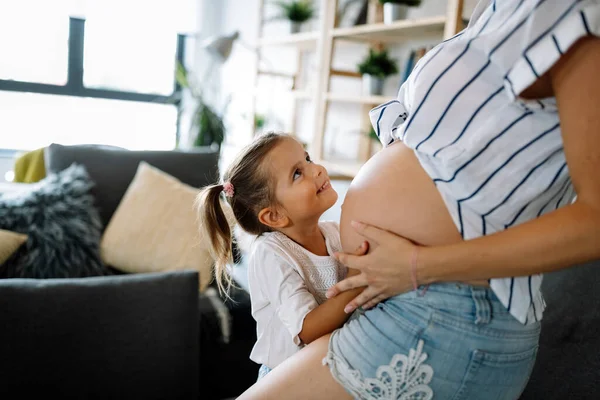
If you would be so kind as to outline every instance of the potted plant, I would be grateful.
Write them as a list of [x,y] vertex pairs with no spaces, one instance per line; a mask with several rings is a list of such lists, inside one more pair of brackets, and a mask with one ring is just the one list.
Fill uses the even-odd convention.
[[266,124],[266,116],[262,114],[257,113],[254,117],[254,122],[255,130],[256,132],[260,132],[264,127]]
[[398,71],[397,62],[389,56],[386,49],[378,50],[371,48],[368,55],[358,66],[358,72],[362,74],[363,84],[363,93],[371,95],[380,95],[382,94],[384,82],[386,78],[399,72]]
[[311,19],[315,13],[315,9],[311,0],[294,0],[290,1],[278,1],[275,3],[280,10],[280,14],[275,18],[280,19],[286,19],[290,21],[290,27],[291,33],[296,33],[300,32],[302,24]]
[[398,20],[405,19],[408,11],[409,7],[416,7],[421,4],[421,0],[378,0],[383,6],[383,15],[385,24],[389,24],[393,22]]
[[382,144],[373,127],[371,127],[369,133],[367,134],[369,138],[371,141],[370,145],[371,151],[371,155],[375,154],[377,152],[383,148]]
[[176,71],[176,82],[183,88],[188,90],[195,104],[194,105],[191,113],[190,134],[192,147],[214,146],[220,149],[225,137],[226,130],[223,118],[224,110],[219,112],[205,101],[202,89],[197,87],[190,82],[188,71],[182,65],[178,63]]

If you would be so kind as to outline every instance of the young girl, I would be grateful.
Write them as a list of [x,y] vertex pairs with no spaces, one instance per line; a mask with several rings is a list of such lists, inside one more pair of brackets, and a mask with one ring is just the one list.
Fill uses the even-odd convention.
[[[323,213],[335,204],[338,197],[331,185],[325,168],[312,162],[308,154],[300,143],[288,135],[269,133],[257,138],[239,154],[224,176],[224,183],[205,187],[199,195],[198,200],[201,228],[210,241],[215,264],[215,275],[219,289],[226,293],[231,285],[231,278],[226,272],[226,266],[232,259],[232,231],[222,207],[220,195],[223,191],[237,222],[246,232],[257,236],[250,253],[248,275],[253,317],[257,323],[257,341],[249,358],[261,365],[259,379],[305,345],[342,325],[349,316],[343,310],[345,304],[363,289],[359,289],[327,301],[325,295],[328,288],[352,273],[333,257],[333,253],[341,250],[338,224],[334,222],[318,222]],[[368,246],[364,243],[356,252],[363,254]]]

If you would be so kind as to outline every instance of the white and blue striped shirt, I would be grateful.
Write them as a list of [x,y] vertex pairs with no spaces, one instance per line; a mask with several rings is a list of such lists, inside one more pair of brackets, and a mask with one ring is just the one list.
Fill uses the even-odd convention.
[[[575,196],[565,158],[555,98],[524,100],[518,95],[550,68],[578,39],[587,35],[600,36],[600,0],[481,0],[475,10],[469,26],[457,35],[439,44],[421,59],[399,91],[397,99],[374,108],[370,113],[371,121],[383,144],[387,145],[398,139],[414,150],[422,166],[435,183],[461,235],[467,240],[496,232],[532,219],[572,202]],[[542,274],[525,277],[491,279],[490,284],[498,298],[522,324],[541,320],[545,304],[540,290]]]

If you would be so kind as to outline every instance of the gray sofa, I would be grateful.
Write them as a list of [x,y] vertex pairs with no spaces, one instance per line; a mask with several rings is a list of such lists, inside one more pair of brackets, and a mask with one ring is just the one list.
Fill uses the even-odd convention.
[[47,398],[74,399],[198,399],[200,394],[199,369],[198,280],[194,271],[66,279],[0,279],[0,319],[2,326],[0,333],[0,398],[7,399]]
[[[188,346],[186,358],[195,358],[198,363],[187,363],[189,368],[181,375],[192,380],[181,387],[182,397],[160,396],[161,390],[156,390],[154,397],[150,395],[151,391],[140,387],[140,393],[146,393],[150,396],[124,396],[121,398],[188,398],[198,386],[199,397],[206,400],[230,398],[241,393],[256,380],[258,365],[249,360],[249,355],[256,338],[255,324],[250,312],[249,295],[243,290],[233,292],[233,302],[217,298],[198,293],[196,287],[194,312],[182,310],[181,318],[171,328],[179,333],[193,322],[192,332],[196,338],[196,346]],[[95,145],[71,146],[52,144],[45,150],[46,173],[60,172],[74,163],[83,165],[96,186],[91,191],[105,227],[134,176],[140,161],[145,161],[191,186],[200,187],[213,182],[218,176],[219,151],[203,148],[192,151],[131,151]],[[112,352],[83,352],[90,355],[89,364],[82,369],[90,373],[77,375],[77,385],[95,387],[97,380],[105,379],[102,375],[113,368],[112,355],[126,357],[121,352],[128,340],[137,334],[141,337],[140,343],[150,343],[160,330],[167,331],[166,320],[160,321],[160,307],[155,316],[152,309],[141,307],[119,313],[118,307],[111,306],[113,297],[123,290],[139,285],[137,293],[143,290],[144,283],[109,267],[113,275],[98,283],[92,304],[86,303],[85,290],[75,280],[63,284],[82,292],[81,301],[73,292],[69,294],[74,309],[79,307],[78,316],[88,309],[91,313],[83,319],[86,324],[72,324],[71,335],[90,341],[106,339],[106,349],[113,345]],[[12,307],[10,302],[5,302],[5,292],[11,290],[11,296],[23,298],[29,293],[41,290],[35,280],[6,279],[0,289],[0,321],[6,326],[1,313]],[[27,346],[21,345],[21,353],[12,353],[7,360],[0,349],[0,362],[5,365],[18,364],[23,377],[18,383],[37,382],[34,375],[28,374],[25,361],[36,364],[36,351],[27,352]],[[39,343],[51,351],[54,332],[64,332],[61,317],[55,315],[55,319],[46,321],[34,330],[45,339]],[[146,346],[146,352],[129,353],[135,360],[122,364],[133,372],[145,362],[156,361],[151,348],[168,349],[168,343],[162,342]],[[147,332],[145,338],[143,330],[130,330],[136,325],[130,322],[124,325],[122,332],[117,329],[110,329],[111,338],[105,338],[104,326],[110,323],[111,313],[116,324],[126,316],[133,321],[138,320]],[[73,383],[67,373],[65,379],[57,380],[47,393],[66,394]],[[9,343],[18,344],[18,331],[29,326],[26,319],[20,319],[13,324]],[[149,388],[162,385],[157,374],[148,374],[155,379],[147,381]],[[131,394],[142,382],[138,379],[127,384]],[[223,335],[223,323],[229,323],[231,334],[227,339]],[[53,297],[50,290],[29,304]],[[125,385],[125,376],[113,373],[112,377]],[[167,373],[164,385],[171,387],[174,380]],[[67,359],[62,365],[69,370],[75,366]],[[179,361],[171,365],[174,371],[179,370],[182,365]],[[169,367],[165,365],[157,369],[166,373]],[[172,363],[173,359],[165,358],[165,364]],[[226,322],[223,316],[223,304],[226,311]],[[0,341],[5,332],[0,328]],[[119,282],[132,282],[124,286]],[[126,375],[126,368],[119,372]],[[103,398],[118,398],[110,395]]]
[[547,306],[542,323],[542,329],[537,359],[529,382],[521,398],[525,400],[594,399],[600,398],[600,261],[590,263],[545,275],[542,288]]

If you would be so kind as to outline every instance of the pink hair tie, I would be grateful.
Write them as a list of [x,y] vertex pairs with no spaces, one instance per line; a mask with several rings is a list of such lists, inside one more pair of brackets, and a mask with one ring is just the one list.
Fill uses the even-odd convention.
[[225,182],[223,185],[223,190],[226,196],[230,198],[233,197],[234,193],[234,187],[232,183],[230,182]]

